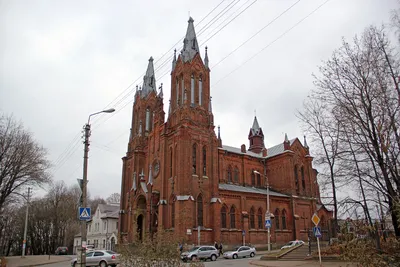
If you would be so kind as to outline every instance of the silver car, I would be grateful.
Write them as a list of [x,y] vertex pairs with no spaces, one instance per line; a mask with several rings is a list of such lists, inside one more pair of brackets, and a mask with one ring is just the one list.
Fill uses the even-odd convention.
[[223,257],[227,259],[234,259],[246,257],[254,257],[256,254],[256,249],[253,247],[243,246],[239,246],[241,247],[237,247],[232,251],[228,251],[223,254]]
[[[119,254],[109,250],[95,250],[86,253],[86,266],[98,266],[102,267],[113,266],[115,267],[119,262]],[[75,258],[71,260],[71,266],[74,267],[80,267],[80,263],[79,265],[76,258]]]
[[206,260],[209,259],[212,261],[216,261],[217,258],[219,254],[218,250],[215,247],[211,246],[196,246],[194,247],[188,251],[181,254],[181,259],[186,262],[187,260],[191,260],[192,261],[196,259],[202,259]]

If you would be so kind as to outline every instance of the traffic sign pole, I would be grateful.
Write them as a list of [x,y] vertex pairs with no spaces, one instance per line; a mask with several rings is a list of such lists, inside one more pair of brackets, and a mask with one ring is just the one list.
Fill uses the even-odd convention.
[[321,257],[320,247],[319,242],[319,237],[317,237],[317,243],[319,258],[320,266],[322,266]]

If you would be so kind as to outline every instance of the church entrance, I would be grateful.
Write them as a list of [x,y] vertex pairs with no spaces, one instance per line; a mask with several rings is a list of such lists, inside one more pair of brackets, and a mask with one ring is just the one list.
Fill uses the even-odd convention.
[[137,232],[139,240],[140,241],[144,240],[143,239],[144,222],[144,219],[142,214],[140,214],[137,218]]

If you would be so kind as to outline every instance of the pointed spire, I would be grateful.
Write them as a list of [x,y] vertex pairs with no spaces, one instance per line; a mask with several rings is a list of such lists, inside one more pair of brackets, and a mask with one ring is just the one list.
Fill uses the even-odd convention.
[[174,49],[174,53],[172,65],[172,72],[175,68],[176,64],[176,49]]
[[163,98],[163,83],[161,83],[160,88],[159,86],[160,91],[158,96],[161,98]]
[[286,132],[285,134],[285,138],[284,142],[288,143],[289,141],[287,134]]
[[152,166],[150,163],[149,168],[149,174],[148,183],[147,184],[153,185],[153,179],[152,170]]
[[209,111],[208,109],[209,113],[212,113],[212,98],[210,95],[209,104]]
[[184,62],[191,61],[198,52],[199,54],[199,48],[195,31],[193,23],[194,21],[192,17],[190,17],[188,21],[188,25],[186,35],[184,39],[184,44],[182,52],[182,58]]
[[218,140],[221,139],[220,136],[220,125],[218,125]]
[[170,117],[172,111],[171,102],[171,98],[169,101],[169,108],[168,117]]
[[139,173],[140,181],[144,181],[144,175],[145,177],[143,167],[142,170],[140,174]]
[[251,130],[253,134],[254,135],[255,135],[259,134],[260,130],[260,129],[257,118],[255,115],[253,123]]
[[304,134],[304,147],[307,148],[308,148],[307,139],[306,141],[306,137]]
[[145,97],[152,91],[157,91],[156,88],[155,72],[154,71],[153,59],[154,58],[150,57],[146,73],[144,77],[143,78],[143,97]]
[[130,189],[136,191],[137,190],[137,186],[136,183],[137,185],[136,178],[136,172],[134,172],[133,177],[133,182],[132,189]]
[[209,68],[209,62],[208,55],[207,50],[208,52],[208,48],[206,45],[205,50],[205,59],[204,60],[206,68]]

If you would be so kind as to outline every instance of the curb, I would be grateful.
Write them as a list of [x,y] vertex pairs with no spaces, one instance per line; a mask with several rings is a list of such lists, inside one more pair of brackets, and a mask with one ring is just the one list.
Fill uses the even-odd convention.
[[65,260],[53,262],[40,263],[36,264],[21,265],[17,265],[17,267],[31,267],[40,266],[52,264],[56,264],[58,263],[70,261],[70,259],[67,259]]

